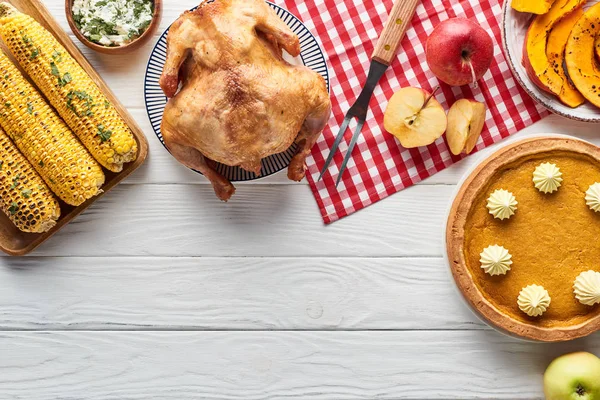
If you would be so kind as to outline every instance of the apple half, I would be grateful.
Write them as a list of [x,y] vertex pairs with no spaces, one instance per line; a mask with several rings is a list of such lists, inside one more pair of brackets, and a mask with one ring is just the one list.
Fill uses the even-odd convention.
[[384,128],[398,139],[403,147],[408,148],[412,148],[429,145],[442,136],[446,129],[447,123],[446,113],[440,103],[427,91],[420,88],[408,87],[399,90],[393,95],[388,104],[384,114]]
[[469,99],[460,99],[453,104],[448,113],[447,120],[446,140],[452,153],[457,156],[464,151],[468,154],[473,150],[480,136],[484,126],[486,117],[486,108],[484,103]]

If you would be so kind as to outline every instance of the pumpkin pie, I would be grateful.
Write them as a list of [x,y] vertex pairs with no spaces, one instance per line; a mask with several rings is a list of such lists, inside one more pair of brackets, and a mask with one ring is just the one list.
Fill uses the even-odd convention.
[[[517,142],[503,148],[481,163],[462,185],[453,204],[449,217],[446,235],[447,251],[453,276],[466,301],[490,323],[510,334],[541,341],[562,341],[584,336],[600,329],[600,304],[586,305],[578,300],[574,292],[574,284],[579,275],[587,271],[600,271],[600,212],[594,212],[586,203],[586,193],[596,182],[600,182],[600,148],[581,140],[559,137],[541,137]],[[501,246],[510,252],[512,264],[506,274],[490,275],[482,265],[482,251],[491,246]],[[518,209],[510,218],[501,220],[491,215],[487,206],[490,195],[500,189],[511,192],[518,202]],[[534,173],[539,166],[548,163],[560,169],[560,186],[551,191],[539,190],[540,185],[533,182]],[[539,287],[545,289],[550,298],[545,303],[543,313],[535,312],[525,313],[523,309],[523,289]]]

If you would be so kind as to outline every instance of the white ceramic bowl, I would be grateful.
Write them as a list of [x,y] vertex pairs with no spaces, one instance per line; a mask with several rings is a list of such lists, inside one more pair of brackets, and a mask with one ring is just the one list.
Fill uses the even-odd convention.
[[[516,79],[528,94],[538,102],[552,112],[568,118],[580,121],[600,123],[600,109],[587,102],[583,105],[573,109],[563,104],[555,97],[541,90],[530,80],[522,63],[523,57],[523,49],[526,33],[532,19],[532,14],[517,12],[510,5],[512,0],[505,0],[503,5],[502,34],[502,43],[504,52],[511,70]],[[590,0],[585,7],[586,9],[597,3],[600,0]]]

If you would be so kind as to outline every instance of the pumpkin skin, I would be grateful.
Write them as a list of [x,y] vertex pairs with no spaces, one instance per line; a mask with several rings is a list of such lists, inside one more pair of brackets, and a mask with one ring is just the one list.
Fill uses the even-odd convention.
[[586,0],[556,0],[550,9],[546,14],[536,16],[530,26],[527,33],[524,46],[523,63],[529,77],[537,86],[549,93],[559,96],[562,90],[563,82],[563,77],[559,74],[558,69],[554,67],[548,58],[546,49],[549,35],[552,29],[558,22],[583,5]]
[[583,96],[593,104],[600,108],[600,70],[595,59],[594,48],[596,37],[600,31],[600,3],[597,3],[585,12],[575,25],[569,37],[565,51],[565,59],[569,75],[574,84]]
[[564,60],[565,48],[572,29],[584,12],[582,7],[579,7],[556,24],[550,33],[548,40],[546,52],[550,63],[558,74],[561,76],[563,83],[561,91],[558,96],[562,103],[573,108],[577,107],[586,102],[585,97],[580,93],[567,76],[566,70],[564,66]]
[[517,11],[523,12],[527,12],[535,14],[543,14],[547,13],[550,9],[554,0],[512,0],[511,7]]

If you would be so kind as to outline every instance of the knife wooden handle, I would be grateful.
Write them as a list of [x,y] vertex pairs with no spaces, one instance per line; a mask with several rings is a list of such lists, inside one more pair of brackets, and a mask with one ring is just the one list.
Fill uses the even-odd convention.
[[413,17],[419,0],[396,0],[383,30],[379,38],[372,56],[372,59],[389,66],[395,58],[398,48]]

